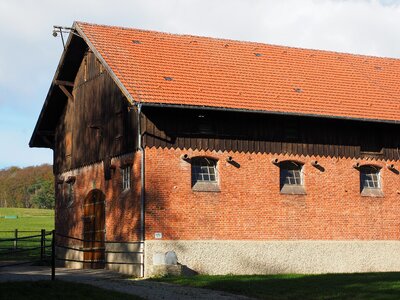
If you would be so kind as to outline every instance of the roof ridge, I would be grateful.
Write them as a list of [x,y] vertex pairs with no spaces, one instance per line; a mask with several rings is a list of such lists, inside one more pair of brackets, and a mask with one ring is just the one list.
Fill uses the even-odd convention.
[[254,45],[276,47],[284,49],[297,50],[311,51],[313,52],[331,54],[347,56],[376,59],[383,60],[392,60],[399,61],[400,58],[389,57],[385,56],[380,56],[361,54],[321,49],[307,48],[292,46],[275,44],[244,40],[240,40],[225,38],[187,34],[175,33],[154,30],[123,26],[113,25],[109,25],[79,21],[75,21],[74,23],[91,26],[120,29],[123,30],[137,31],[151,33],[191,38],[209,39],[224,42],[232,42],[242,44],[250,44]]

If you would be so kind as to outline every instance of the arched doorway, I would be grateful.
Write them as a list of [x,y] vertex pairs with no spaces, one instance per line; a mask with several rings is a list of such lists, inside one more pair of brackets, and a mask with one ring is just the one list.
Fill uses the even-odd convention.
[[105,254],[105,195],[101,190],[95,189],[88,193],[84,201],[83,229],[84,249],[84,268],[90,268],[95,269],[104,268]]

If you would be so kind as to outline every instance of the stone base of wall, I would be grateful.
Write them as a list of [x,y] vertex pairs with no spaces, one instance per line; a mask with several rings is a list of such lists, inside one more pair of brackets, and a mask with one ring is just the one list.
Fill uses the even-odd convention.
[[[106,261],[111,263],[107,263],[104,268],[126,274],[139,277],[141,276],[141,268],[142,254],[138,253],[106,253]],[[136,243],[131,244],[121,243],[111,243],[106,245],[106,251],[125,252],[140,252],[141,250],[140,244]],[[59,258],[72,260],[83,261],[84,256],[82,251],[71,250],[67,249],[57,248],[57,257]],[[65,267],[75,269],[83,269],[83,263],[70,261],[65,261],[59,260],[56,265],[60,267]],[[110,262],[115,262],[118,264],[113,264]]]
[[[56,250],[56,257],[62,259],[66,259],[79,261],[83,261],[84,257],[82,251],[71,250],[69,249],[65,249],[57,247]],[[68,261],[57,260],[56,262],[58,267],[65,267],[75,269],[82,269],[84,264],[80,262]]]
[[[134,276],[140,277],[142,265],[140,264],[142,260],[142,254],[138,253],[106,253],[106,261],[109,262],[106,266],[106,270],[107,269]],[[141,252],[141,245],[138,243],[106,243],[106,251],[125,252]],[[128,263],[126,264],[119,264],[121,263]],[[112,264],[113,261],[116,264]]]
[[182,267],[182,273],[193,273],[217,275],[222,274],[265,274],[288,273],[303,273],[307,274],[318,273],[341,273],[364,272],[400,271],[400,241],[310,241],[306,240],[296,241],[215,241],[211,240],[197,241],[171,241],[153,240],[145,242],[145,276],[154,276],[152,261],[154,253],[173,251],[177,254],[178,262]]

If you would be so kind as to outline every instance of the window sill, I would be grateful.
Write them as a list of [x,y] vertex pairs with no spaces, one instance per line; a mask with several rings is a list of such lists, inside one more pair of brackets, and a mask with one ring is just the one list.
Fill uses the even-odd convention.
[[121,195],[128,193],[130,190],[130,188],[125,188],[127,189],[122,189],[121,191]]
[[286,185],[282,187],[280,191],[281,194],[290,195],[306,195],[306,192],[303,186],[294,186]]
[[361,192],[361,196],[364,197],[384,197],[384,195],[381,189],[368,189],[364,188]]
[[195,192],[220,192],[220,188],[218,183],[200,182],[198,182],[192,186],[192,191]]

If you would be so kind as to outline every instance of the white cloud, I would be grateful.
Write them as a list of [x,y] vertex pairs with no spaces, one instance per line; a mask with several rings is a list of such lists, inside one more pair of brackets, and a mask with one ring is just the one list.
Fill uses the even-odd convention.
[[[335,0],[288,0],[284,1],[258,0],[147,0],[140,1],[124,0],[71,0],[67,2],[58,0],[0,0],[0,108],[14,108],[16,118],[29,119],[29,124],[34,124],[42,105],[62,51],[61,40],[51,37],[52,25],[71,25],[74,20],[79,20],[103,24],[117,25],[171,32],[220,37],[285,45],[400,58],[400,1],[386,0],[357,0],[353,1]],[[24,163],[35,162],[35,156],[42,156],[27,148],[26,142],[29,138],[30,133],[15,136],[15,151],[20,151],[20,155],[27,158]],[[9,125],[1,123],[0,138],[8,137],[18,124]],[[26,124],[19,127],[26,131]],[[6,156],[13,152],[1,153]],[[13,156],[8,156],[11,163]]]

